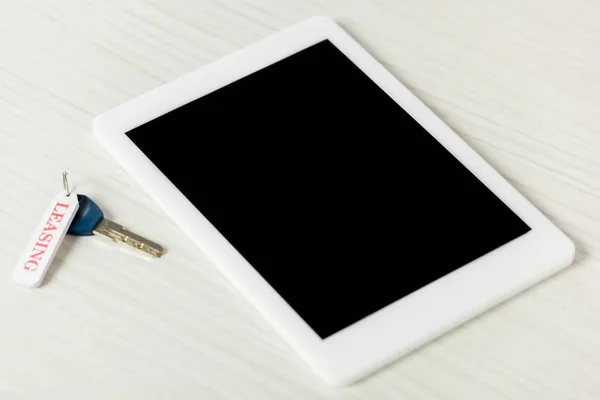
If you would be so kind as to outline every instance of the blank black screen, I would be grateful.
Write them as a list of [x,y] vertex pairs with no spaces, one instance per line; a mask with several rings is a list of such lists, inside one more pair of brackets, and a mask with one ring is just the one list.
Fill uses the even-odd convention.
[[530,228],[492,193],[425,130],[331,43],[325,40],[127,132],[129,137],[246,259],[323,340],[329,336],[527,232]]

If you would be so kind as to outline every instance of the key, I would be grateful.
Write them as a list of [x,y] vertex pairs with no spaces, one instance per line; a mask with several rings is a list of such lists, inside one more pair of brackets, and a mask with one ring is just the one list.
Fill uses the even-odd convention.
[[142,251],[151,257],[158,258],[164,254],[164,250],[162,246],[143,237],[125,229],[120,225],[106,218],[98,205],[87,196],[78,194],[79,209],[66,233],[77,236],[90,236],[95,234],[103,236],[113,241],[123,243]]

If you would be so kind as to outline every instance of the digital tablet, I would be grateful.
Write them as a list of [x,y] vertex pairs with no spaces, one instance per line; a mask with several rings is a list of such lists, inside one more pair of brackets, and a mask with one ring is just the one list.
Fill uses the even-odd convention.
[[572,263],[574,244],[379,63],[331,19],[314,16],[96,117],[93,131],[100,142],[137,181],[323,379],[335,385],[348,385]]

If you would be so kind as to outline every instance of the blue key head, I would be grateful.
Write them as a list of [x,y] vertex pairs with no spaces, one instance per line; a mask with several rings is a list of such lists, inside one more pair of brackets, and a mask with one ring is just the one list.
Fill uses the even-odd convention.
[[93,231],[104,218],[103,211],[87,196],[78,194],[79,208],[67,232],[69,234],[77,236],[89,236],[93,235]]

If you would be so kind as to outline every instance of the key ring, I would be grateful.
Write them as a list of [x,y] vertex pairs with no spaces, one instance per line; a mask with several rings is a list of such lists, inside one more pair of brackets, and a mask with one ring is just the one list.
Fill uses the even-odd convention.
[[38,224],[13,273],[13,279],[19,284],[29,287],[38,287],[42,282],[56,253],[80,207],[76,192],[71,192],[66,169],[62,174],[64,190],[59,192],[52,200]]
[[70,197],[71,192],[69,188],[68,180],[67,175],[68,175],[67,171],[64,171],[62,174],[63,186],[65,190],[67,198],[69,195]]

